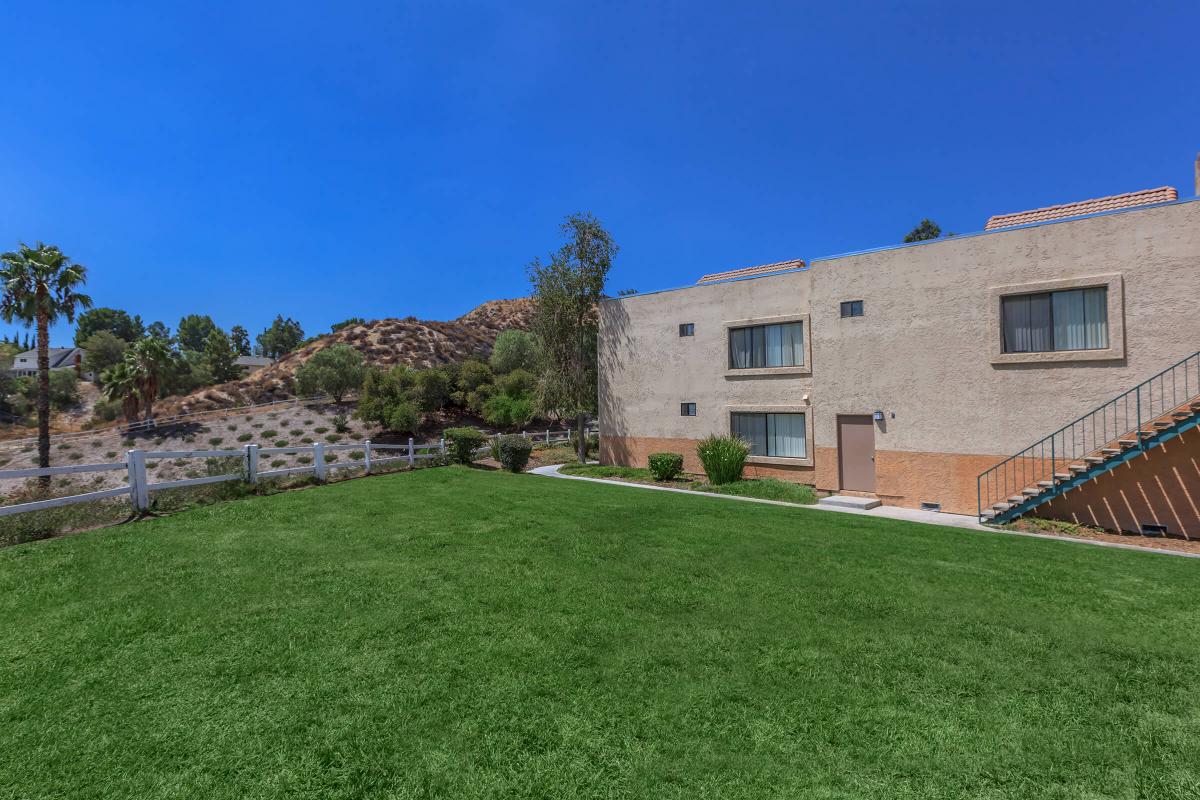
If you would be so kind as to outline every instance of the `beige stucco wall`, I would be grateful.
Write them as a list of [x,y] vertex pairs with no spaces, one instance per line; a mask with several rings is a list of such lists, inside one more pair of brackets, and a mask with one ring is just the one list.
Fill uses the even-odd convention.
[[[835,414],[882,409],[889,415],[877,432],[876,449],[971,454],[1011,454],[1200,348],[1200,201],[961,238],[813,263],[812,317],[817,442],[835,442]],[[994,364],[997,344],[994,287],[1119,274],[1124,289],[1124,358],[1103,361],[1073,360]],[[864,299],[865,316],[841,320],[838,303],[850,299]],[[1123,320],[1110,319],[1115,334]]]
[[[728,432],[728,406],[804,406],[812,388],[811,374],[727,377],[726,323],[754,318],[805,315],[809,309],[810,272],[791,272],[765,280],[747,280],[630,297],[601,303],[599,407],[602,433],[609,436],[698,439],[712,432]],[[696,417],[680,416],[682,402],[696,402]],[[679,337],[679,323],[695,323],[695,336]]]
[[[639,454],[656,440],[691,440],[728,428],[729,405],[808,405],[816,466],[801,478],[823,488],[838,489],[836,415],[884,411],[887,419],[876,425],[878,492],[885,500],[911,506],[922,500],[941,502],[946,510],[974,512],[974,475],[1200,348],[1200,201],[1178,204],[816,261],[805,271],[606,301],[601,308],[600,418],[602,434],[623,440],[623,452]],[[1112,308],[1109,330],[1121,339],[1108,360],[1038,359],[1009,363],[998,357],[997,289],[1093,277],[1121,291]],[[789,314],[809,316],[812,376],[727,378],[726,321]],[[840,302],[864,300],[864,317],[841,319]],[[696,401],[698,417],[680,417],[679,402]],[[678,337],[680,322],[696,323],[695,338]]]

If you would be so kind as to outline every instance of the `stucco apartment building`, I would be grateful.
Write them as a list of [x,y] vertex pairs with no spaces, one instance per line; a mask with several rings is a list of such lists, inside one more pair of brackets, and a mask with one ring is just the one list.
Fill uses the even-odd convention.
[[[749,473],[807,483],[826,491],[876,497],[886,504],[972,514],[998,500],[977,478],[988,469],[1200,350],[1200,197],[1181,200],[1167,187],[992,218],[981,233],[704,276],[697,285],[606,300],[601,304],[599,409],[602,463],[644,466],[651,451],[683,452],[686,470],[701,472],[694,445],[709,433],[738,433],[753,444]],[[1110,455],[1124,460],[1085,474],[1100,463],[1062,442],[1045,475],[1056,496],[1035,511],[1111,528],[1136,529],[1150,521],[1173,533],[1200,535],[1200,429],[1191,428],[1133,458],[1126,440]],[[1046,487],[1023,487],[1024,474],[1001,485],[999,508]],[[1182,374],[1200,384],[1200,360]],[[1097,452],[1107,440],[1093,436]]]

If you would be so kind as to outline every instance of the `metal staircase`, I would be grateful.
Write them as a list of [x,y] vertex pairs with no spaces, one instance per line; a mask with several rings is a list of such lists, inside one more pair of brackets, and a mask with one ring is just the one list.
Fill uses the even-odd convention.
[[1007,523],[1200,424],[1200,351],[1185,358],[1142,383],[980,474],[977,479],[978,513],[981,522]]

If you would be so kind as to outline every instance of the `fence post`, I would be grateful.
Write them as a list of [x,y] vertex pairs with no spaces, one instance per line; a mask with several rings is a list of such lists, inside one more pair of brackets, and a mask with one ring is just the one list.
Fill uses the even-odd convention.
[[253,485],[258,483],[258,445],[252,443],[245,446],[245,458],[246,480],[249,484]]
[[370,440],[366,440],[364,444],[365,448],[364,456],[365,474],[371,474],[371,444]]
[[571,441],[572,431],[569,427],[567,430],[567,441],[569,445]]
[[315,477],[318,482],[324,482],[326,475],[326,466],[324,458],[324,443],[320,442],[316,442],[313,446],[314,456],[314,473]]
[[440,452],[443,457],[446,453],[446,440],[444,436],[440,438]]
[[414,445],[413,438],[409,436],[408,443],[408,462],[410,469],[414,467],[415,463],[414,452]]
[[144,450],[129,450],[127,454],[127,466],[131,503],[136,514],[148,510],[148,492],[145,488],[146,478]]
[[551,438],[550,430],[548,428],[545,432],[545,442],[548,446],[550,444]]
[[521,432],[521,436],[523,439],[528,438],[527,436],[527,432],[524,430]]

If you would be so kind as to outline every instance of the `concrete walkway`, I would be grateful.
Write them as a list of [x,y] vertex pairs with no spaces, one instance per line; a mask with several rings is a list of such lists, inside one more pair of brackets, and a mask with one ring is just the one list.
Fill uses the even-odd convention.
[[606,484],[637,489],[677,493],[717,499],[773,505],[824,513],[852,514],[872,517],[895,519],[996,534],[1003,534],[1060,541],[1104,547],[1193,558],[1200,558],[1200,554],[1050,534],[1015,531],[984,526],[973,516],[962,515],[886,506],[865,510],[831,506],[806,505],[763,499],[694,491],[678,488],[564,474],[560,472],[561,465],[549,465],[531,469],[530,473],[549,477]]

